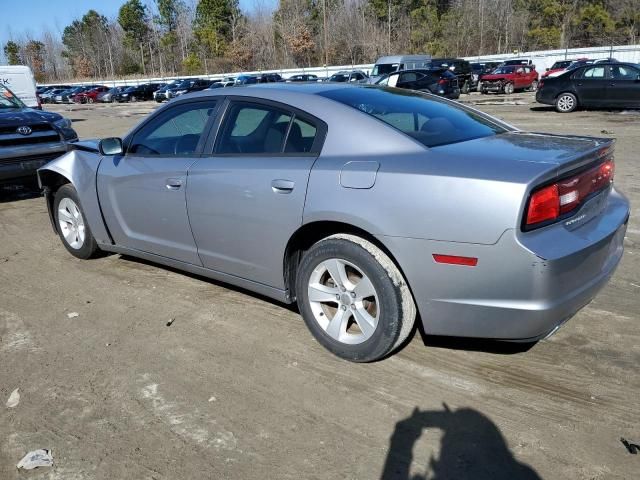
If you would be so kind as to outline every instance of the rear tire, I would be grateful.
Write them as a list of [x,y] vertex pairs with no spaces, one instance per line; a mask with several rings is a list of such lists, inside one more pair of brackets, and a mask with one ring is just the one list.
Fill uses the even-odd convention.
[[56,229],[63,244],[69,253],[78,258],[83,259],[88,259],[98,256],[99,250],[97,243],[91,232],[90,228],[86,220],[86,216],[80,204],[76,189],[70,184],[66,184],[59,188],[55,195],[53,204]]
[[416,308],[409,288],[401,273],[391,259],[379,248],[363,238],[348,234],[338,234],[326,238],[313,245],[304,255],[298,269],[296,281],[297,302],[305,323],[318,342],[334,354],[346,360],[357,362],[369,362],[383,358],[400,346],[413,330],[416,314]]
[[573,111],[577,108],[578,104],[577,99],[575,95],[569,92],[565,92],[556,97],[555,107],[556,111],[560,113],[569,113]]
[[538,81],[536,80],[534,80],[531,85],[530,84],[529,90],[533,92],[537,91],[538,87]]

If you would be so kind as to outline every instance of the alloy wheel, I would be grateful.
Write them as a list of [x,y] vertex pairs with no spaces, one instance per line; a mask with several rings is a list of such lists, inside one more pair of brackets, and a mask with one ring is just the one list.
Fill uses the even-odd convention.
[[86,233],[84,220],[81,212],[77,204],[70,197],[65,197],[60,202],[58,206],[58,222],[62,235],[69,246],[74,249],[78,250],[84,245]]
[[571,111],[574,107],[575,105],[575,101],[573,97],[569,95],[563,95],[558,98],[557,102],[557,106],[560,111],[565,112]]
[[358,344],[366,341],[371,337],[377,328],[379,316],[379,306],[378,295],[372,282],[362,270],[354,264],[343,259],[331,258],[320,263],[311,274],[308,285],[308,296],[311,310],[317,323],[334,340],[347,344]]

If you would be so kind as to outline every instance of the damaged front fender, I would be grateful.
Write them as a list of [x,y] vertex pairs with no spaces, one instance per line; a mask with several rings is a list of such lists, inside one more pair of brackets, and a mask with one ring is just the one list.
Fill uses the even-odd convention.
[[67,183],[71,183],[77,191],[83,211],[90,229],[98,244],[113,244],[104,221],[98,199],[96,185],[96,176],[102,157],[88,142],[82,142],[82,145],[50,162],[38,170],[38,181],[44,192],[51,221],[56,231],[55,218],[53,211],[53,199],[58,188]]

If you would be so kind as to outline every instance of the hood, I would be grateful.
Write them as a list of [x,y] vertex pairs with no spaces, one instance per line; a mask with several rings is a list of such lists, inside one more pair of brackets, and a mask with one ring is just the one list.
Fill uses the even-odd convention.
[[61,115],[51,112],[37,110],[29,108],[23,109],[0,109],[0,126],[10,127],[40,123],[49,123],[57,121],[63,118]]
[[508,73],[510,74],[485,74],[480,77],[481,80],[489,80],[487,81],[498,80],[508,78],[514,75],[513,73]]

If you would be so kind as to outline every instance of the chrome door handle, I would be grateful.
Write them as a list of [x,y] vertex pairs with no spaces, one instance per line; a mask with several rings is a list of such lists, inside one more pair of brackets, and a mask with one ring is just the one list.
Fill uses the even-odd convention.
[[181,188],[182,184],[182,180],[178,178],[168,178],[166,181],[166,188],[170,190],[178,190]]
[[293,190],[295,185],[293,181],[282,179],[276,179],[271,182],[271,186],[274,193],[281,193],[279,194],[291,193]]

